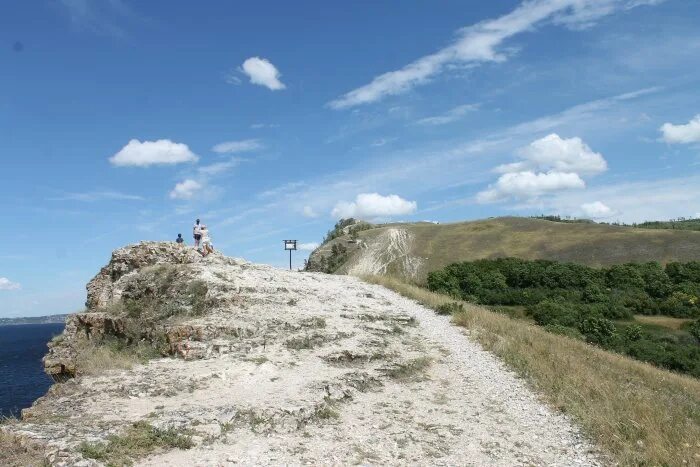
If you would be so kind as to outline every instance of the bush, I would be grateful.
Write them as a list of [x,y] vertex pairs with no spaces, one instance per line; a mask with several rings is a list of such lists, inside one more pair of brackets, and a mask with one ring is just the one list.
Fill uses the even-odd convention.
[[700,319],[696,319],[688,328],[688,332],[700,342]]
[[631,342],[640,340],[642,337],[642,330],[641,326],[637,325],[630,325],[625,328],[622,334],[624,339]]
[[527,308],[527,313],[532,316],[536,323],[542,326],[551,325],[556,325],[568,327],[576,327],[578,323],[578,313],[571,307],[552,300],[546,300]]
[[587,341],[594,343],[603,345],[609,343],[616,334],[616,329],[614,324],[609,320],[605,318],[597,316],[592,316],[586,318],[580,322],[578,328],[581,333],[585,336]]

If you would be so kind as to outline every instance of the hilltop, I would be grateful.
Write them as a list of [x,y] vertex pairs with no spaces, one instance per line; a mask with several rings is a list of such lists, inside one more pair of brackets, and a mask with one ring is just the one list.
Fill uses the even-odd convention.
[[311,269],[320,269],[341,274],[348,273],[358,275],[387,274],[423,281],[429,272],[439,269],[451,263],[488,258],[511,257],[526,259],[544,259],[578,263],[596,267],[631,262],[657,261],[662,262],[700,260],[700,231],[651,229],[582,222],[557,222],[541,219],[514,217],[503,217],[483,220],[444,224],[437,224],[426,222],[377,225],[352,235],[348,232],[330,240],[319,247],[310,256]]
[[[545,406],[531,389],[472,339],[431,310],[378,285],[365,284],[355,277],[285,271],[215,254],[202,258],[195,250],[165,243],[143,243],[115,250],[110,261],[88,285],[87,310],[69,317],[63,334],[51,342],[44,364],[57,383],[16,421],[0,425],[0,464],[23,465],[45,460],[52,465],[94,465],[131,463],[141,465],[310,464],[369,463],[378,464],[601,465],[599,452],[565,416]],[[6,446],[23,445],[21,454]]]

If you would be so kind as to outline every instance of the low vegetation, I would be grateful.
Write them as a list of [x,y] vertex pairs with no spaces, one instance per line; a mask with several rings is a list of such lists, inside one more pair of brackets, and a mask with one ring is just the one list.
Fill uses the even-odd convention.
[[129,369],[137,364],[144,363],[151,359],[162,357],[165,349],[152,342],[142,340],[131,342],[127,339],[120,339],[113,337],[109,337],[99,340],[78,339],[74,343],[76,353],[75,362],[77,375],[95,375],[111,369]]
[[78,450],[85,458],[94,459],[105,463],[110,466],[123,466],[132,465],[134,460],[144,457],[155,451],[163,448],[168,449],[176,448],[183,449],[189,449],[194,445],[188,431],[174,428],[158,429],[147,422],[142,421],[132,424],[123,434],[110,436],[106,442],[91,443],[83,441]]
[[26,442],[20,443],[16,436],[2,430],[2,425],[14,423],[18,423],[16,419],[2,419],[0,422],[0,465],[8,467],[43,467],[49,465],[44,456],[44,448],[35,442]]
[[356,240],[359,232],[373,228],[373,225],[363,221],[359,221],[353,218],[349,218],[345,219],[340,219],[326,235],[323,240],[322,245],[336,238],[346,235],[350,235],[351,238]]
[[[695,465],[700,459],[700,380],[664,370],[593,346],[579,340],[548,332],[542,328],[466,302],[461,302],[463,309],[453,315],[453,322],[470,330],[470,335],[527,380],[551,405],[575,418],[590,437],[598,442],[616,462],[622,465]],[[383,285],[432,309],[455,302],[453,297],[437,293],[387,277],[372,277],[365,280]]]
[[[699,325],[691,324],[690,320],[700,318],[700,262],[670,263],[664,267],[654,262],[641,264],[629,263],[599,269],[577,264],[540,260],[531,261],[513,258],[502,258],[451,264],[440,270],[429,273],[427,283],[429,289],[471,302],[488,305],[524,307],[526,316],[553,332],[582,339],[605,348],[669,369],[700,377],[700,341],[692,331]],[[673,330],[644,321],[636,322],[634,315],[663,315],[668,317],[688,319],[687,328]]]

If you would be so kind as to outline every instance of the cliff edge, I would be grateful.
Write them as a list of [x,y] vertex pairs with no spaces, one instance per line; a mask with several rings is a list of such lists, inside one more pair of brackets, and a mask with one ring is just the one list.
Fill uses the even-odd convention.
[[20,422],[2,425],[0,431],[37,450],[49,465],[224,465],[237,463],[261,465],[370,463],[375,464],[600,465],[598,454],[566,417],[550,410],[498,360],[443,317],[380,286],[366,284],[353,277],[285,271],[215,254],[204,258],[192,249],[164,243],[142,243],[116,250],[108,263],[88,285],[87,310],[70,317],[64,334],[52,342],[44,364],[57,383],[24,414]]

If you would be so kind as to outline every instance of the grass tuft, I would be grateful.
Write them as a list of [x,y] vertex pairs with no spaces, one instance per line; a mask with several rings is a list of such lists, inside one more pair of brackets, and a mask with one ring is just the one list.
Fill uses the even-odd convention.
[[[486,349],[497,355],[511,368],[524,378],[554,407],[572,416],[595,441],[620,465],[698,465],[700,459],[700,381],[621,356],[568,337],[550,333],[541,328],[471,304],[463,302],[465,311],[453,315],[453,323],[474,331],[470,334]],[[387,277],[367,277],[366,281],[385,286],[434,310],[444,304],[454,302],[453,298]]]
[[167,448],[188,449],[194,445],[187,431],[174,428],[159,429],[143,421],[132,424],[123,434],[110,436],[106,442],[91,443],[83,442],[78,449],[83,457],[100,461],[112,466],[124,466],[131,465],[135,459],[142,458],[159,449]]

